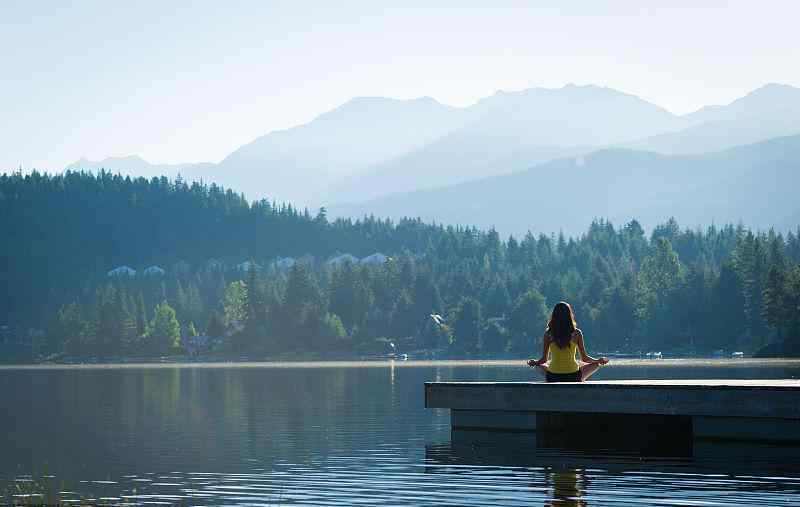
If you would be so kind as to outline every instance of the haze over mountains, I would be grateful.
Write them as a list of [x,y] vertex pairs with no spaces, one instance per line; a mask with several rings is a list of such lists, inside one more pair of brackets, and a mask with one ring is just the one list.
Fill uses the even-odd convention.
[[787,230],[800,226],[800,205],[795,197],[800,179],[800,135],[779,138],[708,154],[692,155],[670,155],[616,148],[599,150],[586,155],[555,160],[509,175],[497,176],[446,187],[392,195],[334,210],[336,214],[359,216],[365,213],[396,218],[409,215],[409,210],[424,220],[491,228],[520,237],[528,231],[543,232],[563,231],[569,235],[579,235],[594,218],[605,218],[619,226],[634,218],[650,227],[673,216],[682,225],[690,227],[743,221],[754,228]]
[[458,183],[486,176],[513,172],[553,158],[587,152],[593,147],[678,129],[683,124],[680,119],[663,109],[631,95],[595,86],[567,86],[557,90],[537,88],[511,93],[499,92],[460,111],[466,118],[465,124],[432,143],[345,180],[326,196],[328,202],[357,201],[384,194]]
[[90,161],[83,158],[67,166],[64,170],[84,170],[97,172],[103,169],[135,176],[152,177],[166,176],[172,178],[182,175],[190,176],[194,178],[206,178],[211,175],[209,171],[216,166],[211,163],[158,164],[151,163],[136,155],[120,157],[110,157],[100,161]]
[[304,125],[265,135],[231,153],[217,166],[217,174],[223,183],[236,189],[251,189],[261,195],[302,205],[319,204],[326,194],[326,188],[336,181],[392,159],[431,143],[463,124],[465,117],[462,110],[441,104],[430,98],[403,100],[372,97],[354,99]]
[[772,138],[800,133],[800,89],[785,85],[771,84],[760,88],[726,106],[708,106],[683,117],[691,126],[677,132],[664,133],[629,144],[628,147],[666,153],[698,153],[716,151],[739,145],[752,143]]
[[[728,151],[724,150],[800,133],[800,88],[770,83],[729,104],[709,106],[681,117],[635,96],[604,87],[569,85],[559,89],[534,88],[517,92],[499,92],[468,107],[458,108],[441,104],[432,99],[399,100],[383,98],[356,98],[304,125],[267,134],[234,151],[219,164],[149,165],[132,157],[97,162],[79,161],[69,167],[93,169],[100,167],[129,174],[182,173],[185,179],[206,179],[244,192],[250,198],[264,197],[301,206],[328,206],[333,215],[420,216],[441,222],[494,226],[503,232],[544,231],[583,231],[592,216],[618,218],[634,215],[648,221],[674,215],[686,224],[744,220],[753,227],[797,223],[797,204],[772,211],[745,205],[742,187],[726,180],[726,167],[745,180],[757,183],[759,169],[781,175],[785,185],[796,185],[800,168],[795,138]],[[580,209],[566,214],[561,199],[555,207],[541,203],[554,188],[586,188]],[[697,200],[682,197],[697,191],[709,196],[735,191],[739,201],[714,196],[716,215],[705,218]]]

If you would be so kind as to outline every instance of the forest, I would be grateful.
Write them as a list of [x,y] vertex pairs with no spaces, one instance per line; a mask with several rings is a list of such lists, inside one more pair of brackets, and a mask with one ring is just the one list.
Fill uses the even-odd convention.
[[707,355],[720,351],[767,355],[791,355],[800,353],[800,231],[754,231],[739,223],[684,229],[671,218],[647,233],[636,220],[616,225],[598,217],[580,237],[538,234],[503,238],[494,230],[428,224],[412,217],[395,222],[373,217],[329,220],[323,207],[315,213],[264,200],[249,203],[243,196],[211,183],[68,171],[61,175],[12,173],[0,176],[0,230],[5,238],[0,258],[0,344],[25,344],[35,358],[86,357],[116,358],[192,354],[217,354],[251,358],[296,357],[300,358],[373,357],[395,352],[427,357],[517,357],[536,355],[551,305],[563,299],[571,303],[592,352],[634,354],[656,350],[674,354]]

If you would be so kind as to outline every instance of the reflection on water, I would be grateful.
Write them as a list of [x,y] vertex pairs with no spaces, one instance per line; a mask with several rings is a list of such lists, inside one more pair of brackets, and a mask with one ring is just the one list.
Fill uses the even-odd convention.
[[[508,436],[506,442],[451,439],[448,410],[424,410],[422,382],[432,380],[530,380],[533,372],[518,363],[423,363],[398,362],[362,367],[337,363],[321,367],[281,365],[144,366],[0,369],[0,392],[4,393],[4,417],[0,418],[0,495],[39,495],[63,501],[79,499],[111,503],[257,504],[532,505],[649,505],[656,503],[723,505],[792,505],[800,502],[800,449],[789,447],[696,447],[694,459],[660,458],[630,454],[589,453],[536,444],[535,436],[520,434]],[[596,378],[798,378],[800,362],[761,362],[664,363],[623,363],[601,370]]]
[[651,505],[655,504],[750,505],[798,505],[800,501],[800,450],[796,448],[777,447],[764,444],[706,442],[699,456],[684,458],[644,456],[638,453],[604,452],[583,452],[570,449],[543,448],[537,445],[535,435],[516,442],[512,435],[487,432],[475,432],[471,435],[460,434],[453,442],[426,445],[426,473],[446,475],[455,480],[469,482],[474,475],[504,481],[502,473],[527,476],[527,490],[539,493],[544,505]]
[[549,499],[543,505],[550,506],[579,507],[588,505],[586,501],[582,499],[582,492],[586,490],[584,474],[575,468],[549,472],[547,481],[550,485]]

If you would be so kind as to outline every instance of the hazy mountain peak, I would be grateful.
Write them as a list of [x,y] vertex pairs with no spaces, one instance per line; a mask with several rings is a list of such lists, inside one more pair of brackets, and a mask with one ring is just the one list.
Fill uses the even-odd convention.
[[372,107],[400,107],[418,105],[436,105],[442,107],[450,107],[441,103],[432,97],[426,96],[409,99],[401,99],[389,97],[371,96],[354,97],[337,107],[323,115],[338,111],[355,108]]
[[139,163],[151,165],[152,164],[140,156],[135,154],[130,155],[121,156],[115,157],[109,157],[103,160],[106,161],[123,161],[133,163]]
[[559,88],[535,87],[513,91],[498,90],[493,94],[478,101],[475,106],[483,105],[512,104],[517,105],[521,103],[534,104],[538,103],[551,104],[565,104],[570,105],[576,100],[589,101],[618,100],[641,104],[660,111],[669,115],[674,116],[665,109],[649,102],[636,95],[611,88],[594,84],[580,85],[569,83]]
[[498,92],[480,101],[468,109],[472,119],[470,129],[482,131],[484,140],[492,139],[512,142],[507,151],[517,151],[524,146],[600,146],[681,129],[685,127],[685,121],[666,110],[634,95],[594,84],[584,85],[569,84],[559,88],[544,88],[540,87],[508,92]]
[[154,165],[144,159],[140,156],[135,154],[120,156],[111,156],[97,161],[93,161],[84,156],[77,161],[67,166],[67,169],[97,169],[102,168],[115,169],[120,166],[131,167],[136,164],[143,166],[151,166]]
[[732,102],[730,106],[734,107],[739,106],[758,110],[757,112],[794,106],[800,104],[800,88],[796,88],[789,85],[774,83],[770,83],[757,88],[746,95]]
[[625,93],[614,89],[606,87],[593,84],[580,85],[573,83],[567,83],[559,90],[574,92],[576,91],[581,92],[593,92],[597,91],[602,92],[611,92],[616,94]]
[[355,174],[373,165],[394,159],[437,140],[462,125],[464,121],[461,109],[445,105],[429,97],[407,99],[361,96],[353,98],[303,125],[269,133],[238,149],[223,160],[219,167],[223,182],[235,188],[263,188],[262,193],[270,198],[304,204],[312,203],[319,193],[338,178]]
[[750,92],[745,96],[757,95],[755,94],[766,93],[799,92],[800,89],[787,84],[772,82],[773,83],[768,83]]
[[777,83],[768,83],[725,105],[711,105],[702,107],[698,111],[683,116],[693,124],[744,119],[776,111],[788,109],[800,109],[800,89],[789,85]]

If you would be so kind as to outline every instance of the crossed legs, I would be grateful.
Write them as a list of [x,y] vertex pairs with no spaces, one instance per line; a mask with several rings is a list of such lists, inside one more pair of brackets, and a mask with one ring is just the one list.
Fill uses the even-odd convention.
[[589,363],[587,364],[583,364],[580,369],[581,371],[581,377],[583,381],[587,380],[589,377],[599,370],[601,365],[596,363]]
[[[594,363],[590,363],[588,364],[584,364],[580,367],[581,375],[581,380],[584,381],[586,380],[596,372],[599,370],[601,365]],[[534,369],[540,374],[545,378],[548,372],[547,367],[548,363],[543,364],[535,366]]]

